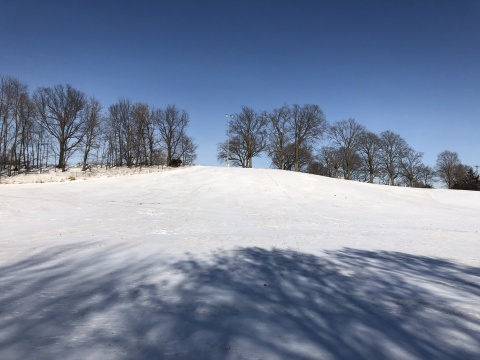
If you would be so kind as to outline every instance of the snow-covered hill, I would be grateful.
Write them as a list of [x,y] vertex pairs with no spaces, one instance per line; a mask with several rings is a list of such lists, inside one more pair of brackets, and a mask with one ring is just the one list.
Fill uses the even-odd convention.
[[0,359],[388,359],[480,359],[480,194],[473,192],[414,189],[365,184],[283,171],[208,167],[195,167],[141,175],[42,184],[0,185]]

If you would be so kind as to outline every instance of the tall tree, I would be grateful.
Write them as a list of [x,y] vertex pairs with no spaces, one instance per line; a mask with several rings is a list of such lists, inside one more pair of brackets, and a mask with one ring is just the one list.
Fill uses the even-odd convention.
[[83,139],[84,131],[82,112],[86,104],[86,98],[84,93],[75,89],[70,84],[64,85],[59,84],[52,88],[39,88],[35,93],[34,98],[38,113],[39,124],[54,138],[58,141],[58,149],[59,155],[57,167],[65,171],[67,157],[76,150]]
[[408,147],[408,146],[404,139],[399,135],[391,131],[385,131],[380,134],[380,142],[381,156],[383,168],[388,179],[390,185],[395,186],[395,180],[399,175],[400,171],[401,161]]
[[156,114],[155,110],[145,103],[136,103],[132,109],[132,114],[135,131],[134,140],[135,148],[135,158],[134,162],[135,166],[152,165],[152,158],[155,146],[155,126],[154,126]]
[[480,179],[478,174],[474,172],[473,168],[468,166],[460,166],[457,170],[458,174],[455,183],[452,187],[452,189],[463,190],[480,191]]
[[455,183],[456,179],[456,175],[458,168],[461,164],[461,162],[457,153],[447,150],[446,150],[438,154],[436,164],[436,173],[440,180],[446,184],[449,189],[451,189]]
[[84,118],[83,122],[84,130],[85,135],[83,141],[83,164],[82,169],[84,172],[87,168],[87,164],[89,155],[96,142],[99,138],[101,134],[101,130],[100,126],[101,122],[101,112],[102,108],[98,100],[92,97],[87,101],[83,114]]
[[22,91],[17,94],[15,105],[14,117],[15,131],[11,150],[10,165],[13,165],[15,170],[25,169],[27,172],[31,167],[40,167],[40,159],[41,149],[44,137],[44,133],[34,121],[36,113],[35,106],[29,94],[28,94],[26,84]]
[[340,174],[340,170],[342,162],[342,155],[338,149],[330,146],[331,147],[322,147],[318,156],[321,161],[326,172],[325,175],[329,177],[333,177],[338,178]]
[[249,164],[247,150],[244,143],[237,134],[236,136],[231,137],[229,141],[225,141],[217,144],[217,159],[220,163],[224,163],[228,155],[229,163],[233,166],[247,168]]
[[271,157],[272,165],[275,168],[287,170],[291,171],[295,169],[295,163],[299,164],[298,165],[299,171],[308,171],[308,169],[315,160],[313,153],[313,147],[310,145],[305,145],[298,149],[297,158],[296,160],[295,154],[296,153],[294,143],[289,143],[284,147],[283,158],[277,157],[279,155],[278,153]]
[[11,165],[10,160],[10,149],[15,138],[15,134],[18,132],[17,121],[18,117],[16,116],[17,112],[16,107],[18,96],[22,91],[23,86],[18,79],[12,78],[13,77],[2,76],[0,79],[0,143],[1,169],[6,169],[7,164]]
[[295,161],[294,168],[296,172],[300,171],[300,161],[301,149],[310,147],[311,144],[319,140],[323,135],[327,128],[327,124],[325,116],[323,112],[318,105],[308,104],[301,106],[294,104],[291,108],[291,115],[290,120],[293,133],[293,138],[295,157]]
[[328,136],[338,148],[342,156],[342,158],[345,168],[345,178],[349,180],[351,179],[352,168],[355,163],[359,142],[363,133],[365,133],[365,127],[359,124],[353,119],[349,119],[347,120],[342,120],[337,122],[331,126],[328,131]]
[[263,115],[268,121],[268,128],[269,136],[267,148],[268,155],[272,160],[273,165],[282,170],[286,170],[286,164],[289,163],[289,159],[288,147],[293,148],[292,144],[292,131],[290,117],[291,113],[289,107],[285,105],[275,109],[269,113],[264,113]]
[[131,167],[134,165],[137,140],[136,138],[137,134],[135,120],[133,114],[133,103],[128,99],[119,99],[119,101],[109,107],[109,118],[113,135],[112,142],[112,151],[114,154],[115,159],[114,164],[117,166],[123,166],[125,163],[127,167]]
[[[230,124],[230,134],[231,138],[230,143],[230,150],[232,150],[232,156],[239,155],[240,162],[243,167],[251,168],[253,164],[253,157],[257,156],[266,149],[267,141],[267,133],[266,129],[267,121],[265,117],[259,115],[254,109],[244,106],[242,106],[241,112],[235,115]],[[238,146],[238,150],[234,148]]]
[[184,136],[181,145],[181,155],[182,161],[184,165],[193,165],[196,159],[197,155],[196,151],[198,147],[198,146],[195,142],[195,141],[192,137],[185,135]]
[[380,140],[378,136],[372,132],[366,131],[361,134],[359,138],[358,145],[358,151],[362,159],[364,172],[368,175],[368,182],[373,183],[378,170],[379,163],[378,159],[378,155],[380,147]]
[[404,152],[403,156],[400,163],[400,172],[406,185],[410,187],[419,187],[423,185],[422,180],[422,172],[424,164],[422,162],[423,153],[415,151],[411,147],[407,147]]
[[174,105],[169,105],[164,109],[159,109],[157,119],[160,133],[166,152],[168,166],[174,158],[180,158],[181,154],[181,145],[182,139],[185,133],[185,130],[189,122],[189,117],[187,112],[178,108]]
[[423,184],[423,187],[428,188],[433,188],[432,184],[435,180],[435,176],[436,174],[434,169],[428,165],[422,164],[419,169],[419,172],[420,178]]
[[157,113],[155,109],[147,104],[143,103],[137,103],[134,107],[134,116],[137,126],[139,150],[138,153],[140,162],[150,166],[154,164],[154,157],[159,140],[157,137],[156,124],[156,119]]

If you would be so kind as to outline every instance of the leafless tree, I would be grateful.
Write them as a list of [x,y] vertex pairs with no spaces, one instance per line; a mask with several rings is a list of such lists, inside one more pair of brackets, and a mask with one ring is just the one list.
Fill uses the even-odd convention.
[[57,85],[52,88],[39,88],[35,93],[34,97],[38,115],[39,124],[54,138],[58,141],[58,149],[59,155],[57,167],[65,171],[67,157],[77,149],[83,138],[84,134],[84,130],[82,113],[86,104],[86,98],[84,93],[74,89],[71,85]]
[[[268,128],[269,136],[267,148],[268,155],[272,160],[272,164],[279,169],[284,170],[286,169],[286,164],[292,161],[290,159],[292,152],[287,148],[292,148],[293,140],[290,115],[292,115],[288,106],[285,105],[275,109],[269,113],[264,112],[263,116],[268,120]],[[295,153],[293,150],[293,156]]]
[[197,156],[196,151],[198,147],[198,146],[193,138],[186,135],[184,135],[181,145],[181,155],[182,161],[184,165],[193,165],[195,161]]
[[455,183],[452,187],[452,189],[465,190],[476,191],[480,191],[480,179],[478,174],[474,171],[472,167],[464,165],[457,166],[457,171]]
[[[253,164],[253,157],[257,156],[266,149],[267,141],[267,132],[266,130],[267,120],[264,116],[260,116],[254,109],[242,105],[241,112],[235,115],[230,123],[230,147],[229,151],[230,159],[234,165],[251,168]],[[223,145],[219,143],[219,159],[222,152]]]
[[339,150],[344,164],[345,178],[349,180],[351,179],[351,174],[354,163],[359,163],[354,160],[358,158],[357,153],[360,139],[363,133],[365,133],[365,127],[359,124],[353,119],[346,120],[342,120],[337,122],[331,126],[328,131],[328,135],[332,142]]
[[11,97],[9,89],[9,83],[11,79],[5,76],[1,76],[0,79],[0,140],[0,170],[4,170],[6,168],[7,158],[7,152],[10,122],[12,121],[10,114],[11,112]]
[[109,110],[111,149],[111,153],[114,166],[123,166],[124,164],[128,167],[134,166],[136,146],[136,126],[133,114],[133,103],[128,99],[120,99],[117,103],[110,106]]
[[408,146],[404,139],[399,135],[391,131],[385,131],[380,134],[380,146],[381,152],[380,152],[382,167],[390,185],[395,186],[395,179],[400,175],[401,161]]
[[101,112],[102,108],[98,100],[97,101],[94,97],[90,97],[86,104],[83,114],[84,117],[83,122],[84,129],[83,148],[83,164],[82,169],[83,171],[87,170],[88,158],[93,146],[94,148],[97,144],[96,143],[99,138],[101,134]]
[[358,143],[358,152],[362,159],[362,166],[364,170],[368,175],[368,182],[373,183],[379,166],[378,155],[380,147],[380,141],[379,137],[375,134],[369,131],[365,131],[359,136]]
[[438,154],[436,164],[436,173],[440,180],[444,182],[449,189],[451,189],[455,183],[458,172],[458,168],[462,165],[458,155],[456,152],[446,150]]
[[436,177],[435,170],[431,167],[427,165],[423,164],[422,164],[419,169],[419,173],[423,188],[424,187],[431,188],[432,184],[435,180],[435,175]]
[[134,166],[153,165],[153,155],[155,151],[155,145],[159,143],[156,137],[155,126],[157,111],[145,103],[136,103],[132,108],[132,115],[134,126],[134,132],[133,141],[135,150],[134,151]]
[[[284,170],[294,170],[295,160],[295,148],[293,143],[287,143],[282,146],[282,150],[277,152],[275,151],[271,153],[269,149],[269,154],[271,161],[271,166],[274,168]],[[299,158],[300,163],[306,164],[305,158],[301,156],[305,154],[305,149],[301,149]],[[299,165],[300,169],[303,166]]]
[[154,156],[156,148],[159,144],[159,140],[156,129],[156,121],[157,111],[152,107],[144,103],[137,103],[134,108],[134,115],[137,125],[139,142],[140,148],[138,152],[141,157],[140,162],[146,165],[154,165]]
[[400,164],[400,173],[402,177],[405,184],[410,187],[418,187],[423,186],[422,179],[422,167],[424,164],[422,163],[423,153],[415,151],[411,147],[407,147],[404,151]]
[[312,144],[321,139],[324,133],[327,128],[327,124],[325,116],[319,106],[311,104],[301,106],[294,104],[291,108],[291,115],[290,120],[293,133],[293,140],[295,152],[295,163],[294,168],[296,172],[300,171],[300,153],[302,148],[309,148]]
[[171,163],[173,159],[181,157],[181,149],[182,139],[185,133],[185,130],[189,122],[189,117],[187,112],[178,108],[174,105],[169,105],[164,109],[159,109],[157,118],[160,134],[163,141],[163,145],[166,151],[167,160],[167,164]]
[[217,144],[217,159],[220,163],[224,163],[228,153],[229,162],[233,166],[247,168],[249,164],[248,153],[245,144],[238,135],[234,135],[236,136],[231,137],[229,142],[225,141],[221,143]]
[[18,146],[21,142],[20,140],[22,124],[22,120],[20,114],[24,96],[27,90],[27,86],[23,84],[17,79],[10,77],[2,77],[0,79],[0,116],[1,120],[0,141],[1,169],[6,169],[8,164],[8,175],[11,175],[12,166],[16,171],[19,166],[17,162],[19,158],[18,150]]
[[42,160],[44,145],[47,140],[45,132],[35,123],[36,109],[34,104],[28,91],[28,86],[22,83],[17,79],[10,77],[0,77],[0,175],[2,170],[6,170],[7,175],[13,175],[22,170],[29,171],[33,168],[42,166]]
[[[273,156],[271,159],[273,167],[280,169],[283,167],[284,170],[289,170],[291,171],[295,169],[295,147],[294,143],[290,143],[284,147],[283,159]],[[298,151],[298,160],[297,160],[299,171],[308,171],[308,169],[315,160],[313,155],[313,151],[312,146],[302,146]]]
[[325,176],[338,178],[340,175],[340,169],[342,165],[342,155],[338,149],[333,147],[322,147],[318,156],[321,160],[326,171]]

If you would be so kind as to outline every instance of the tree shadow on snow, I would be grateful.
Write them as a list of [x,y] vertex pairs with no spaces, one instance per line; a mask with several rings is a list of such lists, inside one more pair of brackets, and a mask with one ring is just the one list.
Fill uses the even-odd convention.
[[249,247],[230,252],[213,254],[208,261],[190,255],[187,260],[172,263],[159,260],[154,254],[140,259],[120,257],[130,250],[124,246],[96,250],[87,257],[77,256],[81,249],[94,247],[91,243],[75,247],[50,249],[12,265],[0,267],[0,359],[78,359],[91,358],[114,359],[419,359],[476,359],[480,357],[480,269],[440,259],[410,255],[406,253],[347,249],[325,252],[323,257],[294,251]]

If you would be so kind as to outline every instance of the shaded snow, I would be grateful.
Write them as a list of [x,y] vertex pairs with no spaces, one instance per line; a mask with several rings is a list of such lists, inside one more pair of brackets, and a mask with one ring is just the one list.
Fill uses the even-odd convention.
[[476,359],[480,357],[480,221],[480,194],[472,192],[400,188],[343,181],[310,175],[268,170],[198,167],[148,174],[59,183],[0,185],[0,359],[431,359]]

